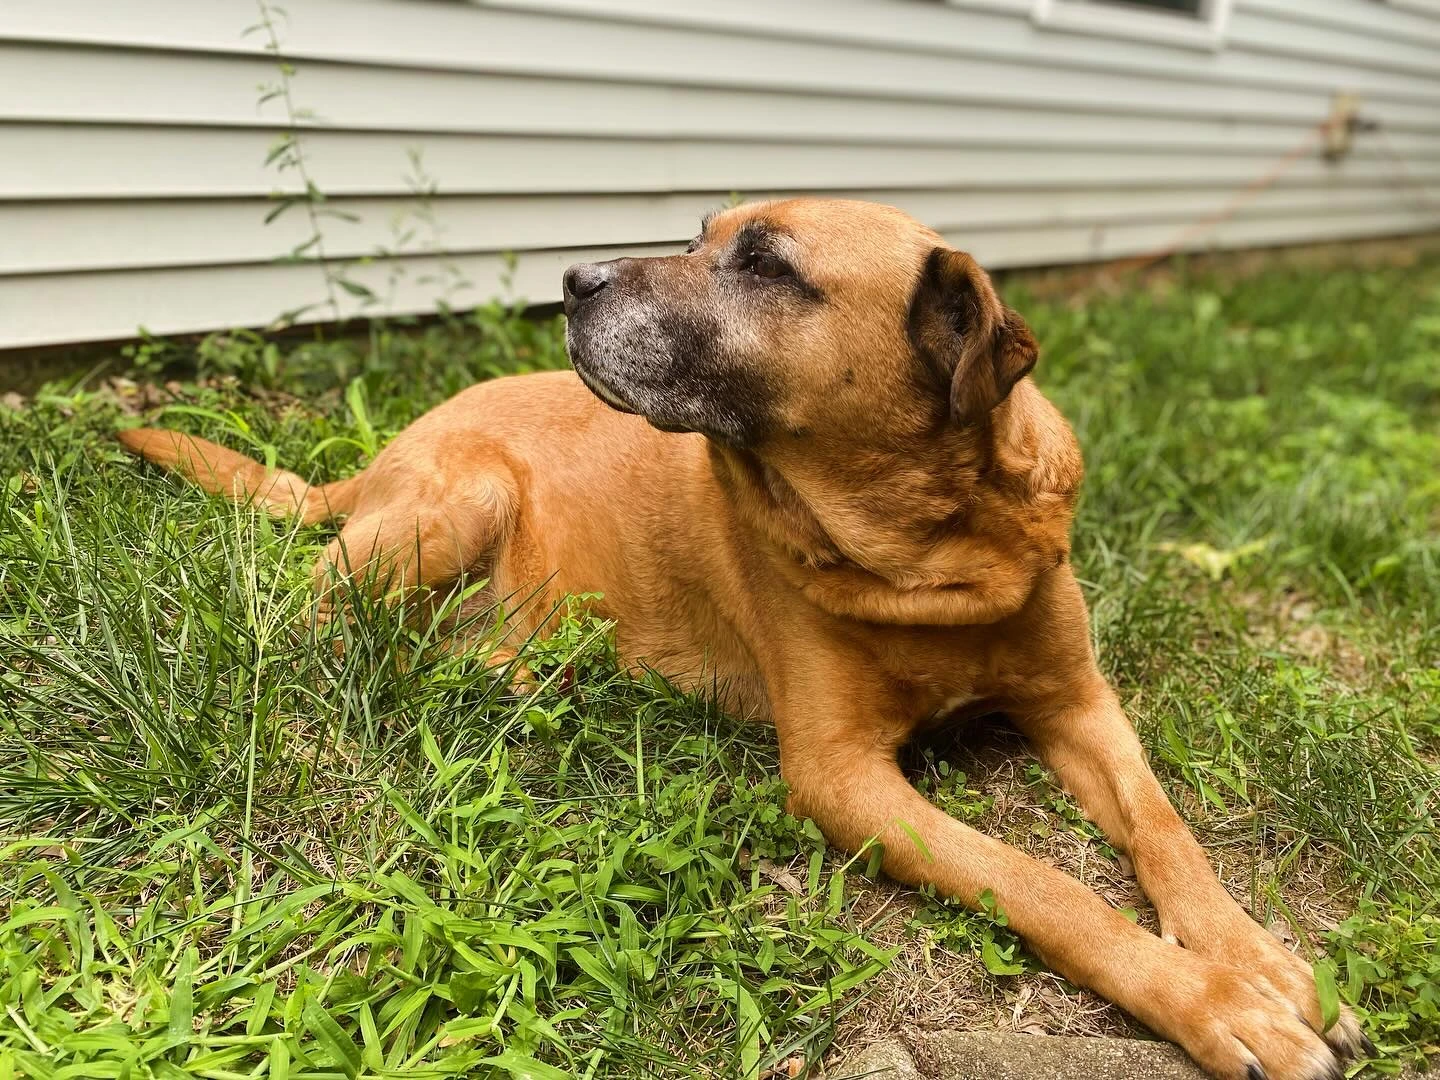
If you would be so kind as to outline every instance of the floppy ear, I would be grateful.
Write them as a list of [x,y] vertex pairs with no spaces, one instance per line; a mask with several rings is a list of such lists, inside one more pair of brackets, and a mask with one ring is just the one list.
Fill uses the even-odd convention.
[[1031,371],[1038,357],[1038,348],[1031,332],[1019,315],[1001,303],[985,271],[968,254],[938,246],[929,252],[913,297],[908,318],[908,334],[919,357],[938,378],[948,383],[951,416],[959,423],[970,423],[984,418],[1007,397],[1014,385]]

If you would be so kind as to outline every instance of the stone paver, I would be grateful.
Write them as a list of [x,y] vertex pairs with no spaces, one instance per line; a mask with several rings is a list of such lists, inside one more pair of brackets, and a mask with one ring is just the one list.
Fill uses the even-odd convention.
[[1207,1080],[1178,1048],[1166,1043],[1114,1038],[1086,1038],[980,1032],[919,1035],[908,1044],[893,1039],[872,1045],[831,1073],[837,1080]]
[[[1206,1076],[1174,1044],[1123,1038],[1088,1038],[978,1031],[949,1033],[917,1033],[903,1041],[896,1039],[874,1043],[826,1074],[833,1080],[1207,1080]],[[1406,1067],[1398,1077],[1416,1080],[1422,1075]]]

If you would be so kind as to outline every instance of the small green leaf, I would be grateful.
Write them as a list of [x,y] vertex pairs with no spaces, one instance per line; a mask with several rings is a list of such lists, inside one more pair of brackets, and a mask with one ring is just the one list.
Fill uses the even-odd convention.
[[23,911],[0,924],[0,935],[19,928],[36,923],[54,920],[59,921],[73,921],[78,917],[76,912],[60,906],[44,906]]
[[583,971],[610,992],[617,1004],[627,1002],[628,996],[625,987],[620,984],[613,972],[601,960],[588,950],[580,947],[573,947],[567,951],[568,957]]
[[896,819],[895,824],[908,836],[924,859],[928,862],[933,862],[934,858],[925,842],[916,829],[904,820]]
[[168,1027],[168,1035],[171,1042],[176,1045],[188,1044],[194,1038],[193,1021],[193,974],[198,958],[197,951],[192,947],[186,950],[178,964],[170,999]]
[[574,1074],[542,1062],[514,1050],[508,1050],[501,1054],[482,1059],[482,1064],[494,1065],[509,1072],[513,1080],[573,1080]]
[[1004,957],[992,938],[988,937],[982,942],[981,958],[987,970],[993,975],[1002,976],[1018,975],[1025,971],[1024,963],[1016,963],[1009,961]]
[[445,757],[429,725],[422,720],[419,726],[419,732],[423,753],[432,766],[438,771],[443,771],[446,765]]
[[380,1037],[373,1013],[367,1003],[362,1003],[358,1017],[362,1040],[364,1064],[369,1071],[380,1072],[384,1069],[383,1041]]
[[305,1004],[302,1014],[306,1026],[316,1039],[331,1055],[340,1069],[352,1080],[359,1074],[363,1064],[362,1052],[351,1037],[326,1009],[312,999]]
[[253,1036],[262,1033],[268,1020],[276,988],[274,983],[264,983],[256,987],[252,997],[252,1003],[246,1015],[246,1034]]
[[346,292],[352,295],[368,301],[373,301],[377,299],[373,291],[361,283],[345,277],[337,277],[334,282]]
[[767,1036],[762,1015],[753,996],[737,980],[736,984],[738,1023],[736,1031],[742,1076],[748,1079],[758,1075],[762,1039]]
[[382,780],[382,790],[386,798],[395,808],[408,825],[423,839],[435,848],[443,848],[444,844],[438,834],[392,786]]
[[1322,1014],[1322,1031],[1327,1031],[1338,1021],[1340,1013],[1340,1001],[1334,971],[1329,961],[1317,961],[1313,966],[1313,971],[1317,993]]
[[288,1043],[282,1039],[278,1039],[270,1044],[268,1066],[268,1077],[272,1080],[289,1080],[291,1057]]
[[451,976],[448,986],[451,998],[457,1010],[463,1014],[473,1014],[479,1011],[483,1004],[493,996],[496,985],[496,976],[485,972],[460,972]]

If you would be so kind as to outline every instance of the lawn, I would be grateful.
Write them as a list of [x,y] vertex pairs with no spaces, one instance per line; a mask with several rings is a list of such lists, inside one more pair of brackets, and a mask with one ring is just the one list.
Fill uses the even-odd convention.
[[[875,881],[785,812],[772,731],[732,722],[704,701],[619,674],[604,627],[575,615],[528,656],[539,685],[516,692],[473,660],[434,656],[427,630],[370,607],[337,649],[307,628],[308,563],[328,536],[219,503],[126,457],[110,437],[117,426],[158,419],[328,480],[354,470],[422,410],[480,377],[565,363],[559,327],[493,308],[437,326],[376,328],[368,336],[278,345],[241,333],[182,348],[156,342],[0,407],[0,1078],[817,1076],[839,1049],[910,1021],[1072,1032],[1129,1028],[1117,1011],[1038,969],[1002,922]],[[1089,470],[1073,546],[1102,655],[1169,789],[1238,896],[1359,1006],[1388,1071],[1440,1045],[1440,842],[1440,258],[1404,266],[1312,268],[1277,259],[1247,275],[1172,270],[1142,286],[1065,301],[1010,292],[1045,346],[1037,379],[1078,428]],[[1072,870],[1147,920],[1126,867],[1011,737],[994,725],[912,751],[915,780],[946,808]]]

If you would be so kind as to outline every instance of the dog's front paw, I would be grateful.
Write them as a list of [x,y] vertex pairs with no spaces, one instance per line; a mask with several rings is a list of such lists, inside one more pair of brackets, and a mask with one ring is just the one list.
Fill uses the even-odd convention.
[[1344,1074],[1335,1053],[1285,998],[1264,982],[1228,965],[1196,959],[1202,967],[1196,992],[1179,1007],[1176,1028],[1171,1034],[1204,1069],[1221,1080],[1342,1080]]
[[[1162,935],[1196,954],[1230,966],[1248,975],[1252,980],[1280,998],[1315,1032],[1323,1032],[1322,1010],[1311,967],[1247,915],[1240,907],[1227,897],[1224,904],[1211,915],[1196,918],[1199,913],[1191,911],[1185,919],[1161,917]],[[1338,1020],[1322,1033],[1324,1040],[1343,1061],[1374,1053],[1374,1049],[1349,1007],[1341,1004]]]

